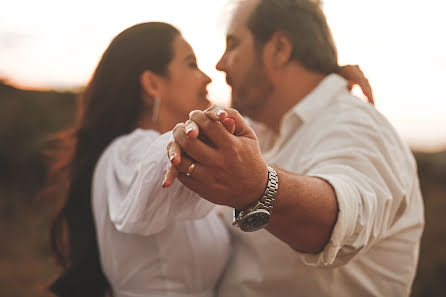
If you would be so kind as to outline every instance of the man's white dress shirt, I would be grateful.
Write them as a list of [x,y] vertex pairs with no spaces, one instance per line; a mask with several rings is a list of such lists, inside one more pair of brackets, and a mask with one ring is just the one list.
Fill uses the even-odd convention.
[[256,130],[266,161],[294,173],[322,178],[331,184],[336,193],[339,209],[338,219],[328,244],[320,254],[305,254],[297,252],[265,230],[251,233],[245,233],[231,226],[231,210],[225,209],[225,219],[233,235],[233,255],[225,272],[218,295],[226,297],[239,296],[273,297],[288,296],[312,297],[335,296],[379,296],[388,297],[409,296],[417,265],[420,240],[424,224],[423,204],[418,181],[416,163],[411,152],[386,119],[372,106],[351,95],[346,88],[346,81],[335,73],[327,77],[314,90],[283,117],[279,136],[264,128]]
[[172,136],[171,132],[161,135],[155,131],[138,129],[130,134],[118,138],[106,149],[99,160],[94,173],[92,194],[94,216],[102,268],[113,288],[113,297],[214,297],[216,284],[221,275],[230,251],[230,238],[225,226],[213,210],[214,205],[183,186],[177,180],[169,189],[162,189],[161,184],[169,162],[166,152],[166,145]]

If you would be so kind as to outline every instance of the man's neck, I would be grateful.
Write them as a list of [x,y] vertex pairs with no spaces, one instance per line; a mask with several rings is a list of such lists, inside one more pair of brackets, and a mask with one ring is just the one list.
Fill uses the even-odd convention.
[[280,76],[275,82],[275,89],[264,108],[252,118],[263,123],[278,134],[280,131],[281,119],[287,112],[306,97],[310,93],[314,90],[325,77],[325,75],[311,72],[305,70],[293,68]]

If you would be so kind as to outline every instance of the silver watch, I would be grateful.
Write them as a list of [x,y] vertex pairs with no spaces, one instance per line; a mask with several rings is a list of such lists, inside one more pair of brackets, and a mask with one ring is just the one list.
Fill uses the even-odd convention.
[[259,230],[267,226],[270,220],[271,215],[273,207],[273,203],[278,190],[278,177],[277,173],[274,168],[268,166],[268,182],[264,193],[261,198],[257,201],[251,206],[244,210],[240,210],[234,209],[233,226],[239,227],[243,231],[247,232],[251,232]]

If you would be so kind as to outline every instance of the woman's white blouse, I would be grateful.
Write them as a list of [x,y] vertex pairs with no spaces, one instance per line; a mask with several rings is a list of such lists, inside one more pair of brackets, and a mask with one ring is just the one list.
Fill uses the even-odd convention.
[[92,201],[102,268],[113,289],[114,297],[165,296],[173,297],[194,296],[198,297],[214,296],[214,289],[223,270],[230,250],[230,238],[224,226],[213,210],[214,206],[183,186],[176,180],[170,188],[162,189],[161,184],[169,163],[166,153],[166,146],[171,137],[171,132],[162,135],[152,130],[136,130],[128,135],[119,137],[105,150],[97,163],[93,178],[92,193]]

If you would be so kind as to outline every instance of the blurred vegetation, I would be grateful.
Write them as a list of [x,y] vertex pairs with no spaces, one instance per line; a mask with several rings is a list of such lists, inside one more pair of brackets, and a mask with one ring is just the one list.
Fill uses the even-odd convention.
[[[38,91],[17,89],[0,80],[0,231],[4,243],[0,245],[0,296],[17,297],[40,296],[48,296],[40,287],[49,281],[55,274],[56,268],[50,256],[47,240],[47,232],[53,207],[50,201],[36,201],[35,194],[42,185],[45,172],[45,159],[42,153],[48,135],[70,126],[74,121],[76,92]],[[422,242],[420,260],[412,296],[416,297],[445,296],[446,284],[446,151],[437,154],[415,153],[419,168],[419,175],[425,203],[426,227]]]

